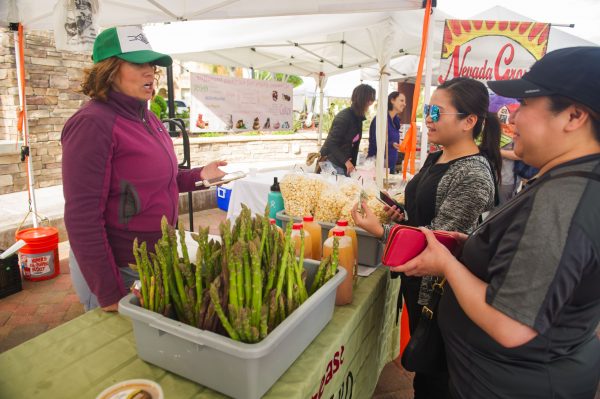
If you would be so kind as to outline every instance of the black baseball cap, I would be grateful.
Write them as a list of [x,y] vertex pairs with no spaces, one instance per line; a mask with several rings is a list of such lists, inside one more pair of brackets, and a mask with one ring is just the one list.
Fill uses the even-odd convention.
[[564,96],[584,105],[596,112],[600,113],[600,46],[579,46],[559,49],[548,53],[534,64],[528,72],[523,75],[521,79],[496,81],[489,81],[488,86],[497,94],[505,97],[516,98],[524,98],[557,95]]

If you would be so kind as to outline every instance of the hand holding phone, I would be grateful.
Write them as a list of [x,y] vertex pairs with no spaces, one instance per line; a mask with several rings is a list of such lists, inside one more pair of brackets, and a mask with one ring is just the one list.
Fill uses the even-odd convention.
[[398,202],[396,201],[390,196],[386,193],[382,191],[380,191],[378,199],[384,204],[391,208],[395,206],[397,210],[404,215],[403,221],[404,220],[408,220],[408,215],[406,210],[404,206]]

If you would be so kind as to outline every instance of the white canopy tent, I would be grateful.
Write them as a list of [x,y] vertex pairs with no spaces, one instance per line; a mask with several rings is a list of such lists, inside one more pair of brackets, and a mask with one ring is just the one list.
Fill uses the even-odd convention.
[[[423,13],[423,9],[404,11],[349,13],[330,15],[309,15],[223,20],[192,21],[162,25],[146,25],[144,29],[155,50],[165,52],[182,61],[194,61],[242,67],[311,77],[322,84],[318,90],[322,98],[321,89],[326,90],[326,80],[334,75],[370,66],[379,72],[371,80],[380,81],[379,98],[387,97],[387,79],[390,74],[389,58],[404,52],[403,47],[420,48]],[[378,129],[378,148],[385,148],[385,101],[378,113],[383,124]],[[378,156],[377,168],[379,185],[383,180],[383,171],[384,156],[382,151]],[[199,38],[196,40],[173,40],[173,38]]]
[[[183,21],[164,25],[146,26],[146,33],[155,50],[170,54],[179,59],[234,66],[240,66],[276,72],[303,75],[311,74],[319,79],[321,90],[329,75],[376,64],[380,72],[380,96],[387,96],[387,82],[389,75],[389,59],[402,49],[402,33],[414,26],[414,35],[419,36],[423,19],[423,0],[377,0],[361,2],[350,2],[335,0],[307,0],[300,2],[288,0],[208,0],[201,3],[189,0],[88,0],[97,10],[97,24],[102,27],[121,25]],[[6,0],[0,3],[0,25],[18,22],[27,30],[41,29],[51,30],[58,25],[52,16],[70,0]],[[383,122],[377,129],[378,148],[383,149],[386,133]],[[378,183],[382,185],[383,151],[377,155]],[[385,121],[385,109],[381,107],[379,121]]]
[[[422,0],[366,0],[353,2],[336,0],[305,0],[301,1],[281,0],[205,0],[201,1],[189,0],[86,0],[99,5],[98,23],[101,27],[194,20],[218,20],[278,16],[361,13],[367,11],[377,11],[381,12],[419,9],[422,5]],[[3,0],[0,4],[0,24],[5,26],[11,22],[19,22],[28,30],[54,30],[53,14],[55,7],[60,4],[64,4],[66,0]]]

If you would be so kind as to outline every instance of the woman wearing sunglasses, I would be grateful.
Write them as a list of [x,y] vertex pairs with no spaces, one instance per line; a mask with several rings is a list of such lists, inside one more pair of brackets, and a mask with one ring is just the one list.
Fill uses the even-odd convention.
[[520,80],[489,82],[490,89],[505,97],[520,98],[522,104],[516,113],[515,153],[527,163],[541,170],[516,197],[493,213],[469,237],[463,236],[462,256],[455,258],[424,229],[429,244],[420,256],[395,269],[408,275],[443,275],[448,283],[438,309],[438,318],[446,349],[452,396],[457,399],[478,398],[562,398],[591,399],[596,397],[600,378],[600,342],[597,332],[600,314],[600,111],[599,47],[572,47],[550,52],[535,64]]
[[[398,213],[396,209],[388,210],[395,220],[414,227],[424,226],[438,230],[458,231],[466,233],[474,229],[481,214],[492,209],[495,203],[496,186],[500,178],[501,160],[499,149],[500,125],[496,115],[488,112],[489,98],[487,88],[480,82],[465,78],[456,78],[446,82],[434,92],[424,114],[429,142],[443,146],[443,150],[430,154],[421,169],[407,185],[405,193],[405,203],[408,219]],[[428,304],[434,280],[432,276],[416,277],[402,276],[401,293],[406,302],[409,318],[409,328],[412,333],[416,328],[423,306]],[[428,398],[439,399],[448,397],[448,374],[444,372],[416,373],[413,383],[416,399]],[[364,217],[355,208],[353,216],[357,225],[386,241],[391,226],[381,226],[375,214],[363,203]],[[481,144],[475,144],[478,138]]]

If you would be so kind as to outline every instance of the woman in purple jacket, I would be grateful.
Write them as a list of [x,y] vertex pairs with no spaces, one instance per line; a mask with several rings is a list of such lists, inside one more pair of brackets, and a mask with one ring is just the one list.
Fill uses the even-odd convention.
[[63,151],[62,168],[65,203],[65,222],[71,247],[70,266],[73,283],[81,301],[88,310],[99,306],[108,311],[116,311],[118,302],[127,292],[128,287],[138,276],[127,267],[133,262],[132,245],[134,238],[147,242],[151,249],[160,237],[160,220],[165,214],[170,224],[175,224],[178,217],[178,193],[195,190],[195,182],[224,175],[219,168],[227,163],[220,161],[213,162],[202,168],[179,170],[171,138],[159,120],[148,109],[156,79],[157,66],[169,66],[173,62],[170,56],[153,52],[140,27],[129,26],[106,29],[95,39],[93,54],[94,66],[85,72],[81,91],[92,99],[70,118],[64,126],[61,139]]

